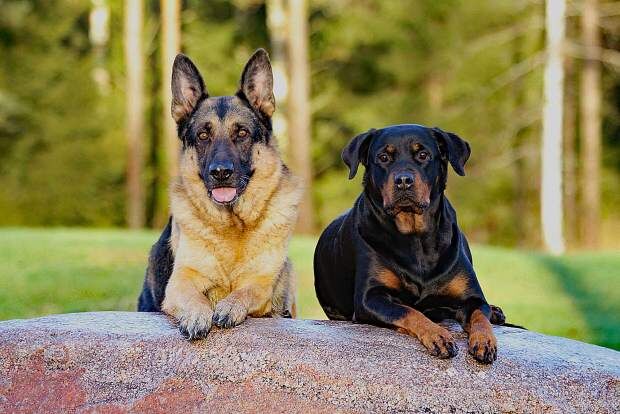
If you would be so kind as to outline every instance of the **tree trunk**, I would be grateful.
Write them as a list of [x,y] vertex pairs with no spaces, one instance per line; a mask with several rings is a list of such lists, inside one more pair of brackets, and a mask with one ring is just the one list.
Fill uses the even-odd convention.
[[311,142],[310,119],[309,86],[308,39],[306,0],[290,0],[289,5],[289,31],[288,40],[289,62],[290,91],[289,98],[289,127],[291,132],[290,159],[293,170],[302,177],[306,188],[299,211],[297,230],[302,233],[311,233],[313,229],[313,212],[311,188],[312,175],[310,146]]
[[[511,148],[515,161],[513,165],[513,187],[514,193],[513,210],[513,214],[516,219],[514,221],[516,244],[522,248],[526,247],[528,242],[527,222],[528,192],[529,181],[526,169],[526,163],[522,154],[528,126],[520,127],[515,133]],[[523,85],[523,79],[519,78],[512,85],[513,106],[512,116],[518,118],[523,109],[526,99],[525,89]],[[512,58],[513,66],[519,64],[523,58],[524,41],[519,37],[512,42],[513,48]]]
[[576,146],[576,100],[575,85],[576,81],[574,63],[572,58],[565,58],[565,85],[564,108],[564,123],[563,127],[564,133],[564,201],[565,218],[566,238],[568,246],[576,245],[579,232],[577,197]]
[[554,254],[562,254],[565,249],[563,230],[562,175],[562,154],[563,76],[563,47],[565,27],[565,0],[546,0],[546,30],[547,54],[544,77],[544,94],[543,129],[541,159],[542,167],[541,194],[541,221],[545,249]]
[[181,7],[180,0],[160,0],[161,16],[161,80],[162,124],[161,147],[158,152],[162,155],[158,158],[163,161],[158,169],[158,184],[156,192],[156,208],[153,225],[158,228],[164,225],[169,215],[168,206],[168,190],[170,182],[178,173],[178,162],[180,146],[176,126],[171,114],[171,106],[172,96],[171,89],[172,65],[176,56],[180,50],[180,11]]
[[92,46],[94,58],[94,64],[92,76],[97,86],[99,91],[103,95],[109,94],[110,78],[105,64],[106,50],[107,44],[109,40],[109,26],[110,10],[106,0],[91,0],[92,7],[89,16],[89,38]]
[[283,0],[266,0],[267,18],[267,26],[271,43],[271,53],[270,57],[274,76],[274,94],[277,109],[273,117],[273,130],[274,134],[277,139],[282,154],[287,157],[289,145],[287,110],[287,105],[288,79],[286,71],[287,49],[286,51],[287,31],[287,14],[285,9]]
[[127,150],[127,223],[130,228],[141,228],[144,224],[144,190],[142,180],[143,156],[144,106],[143,90],[144,86],[144,65],[142,44],[143,5],[142,0],[125,0],[125,38],[126,84],[126,129],[128,145]]
[[582,238],[584,246],[591,249],[597,247],[599,236],[600,206],[600,191],[601,135],[601,123],[600,104],[601,100],[599,18],[597,0],[585,0],[582,18],[582,41],[585,48],[586,57],[583,63],[581,82],[581,165],[581,192]]

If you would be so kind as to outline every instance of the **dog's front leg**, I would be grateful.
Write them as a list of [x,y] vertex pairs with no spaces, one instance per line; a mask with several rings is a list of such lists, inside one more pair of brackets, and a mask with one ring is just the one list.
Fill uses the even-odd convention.
[[224,328],[229,328],[238,325],[246,319],[247,315],[262,316],[269,313],[273,289],[274,275],[258,276],[246,277],[239,280],[234,290],[226,297],[218,302],[215,307],[213,318],[213,323],[219,327]]
[[488,304],[484,303],[479,306],[475,307],[466,317],[462,324],[469,337],[468,342],[468,349],[470,354],[479,362],[487,364],[491,363],[497,359],[497,341],[490,321],[491,309]]
[[393,302],[388,293],[380,287],[368,289],[365,294],[361,295],[361,300],[356,305],[355,316],[356,320],[361,321],[371,319],[396,328],[401,332],[417,337],[420,341],[432,354],[441,358],[452,358],[458,353],[458,347],[449,331],[433,322],[419,311],[408,306]]
[[191,268],[183,266],[176,266],[166,287],[165,296],[162,305],[162,311],[173,317],[177,320],[181,333],[190,340],[204,338],[210,330],[212,325],[213,310],[210,302],[204,293],[208,289],[207,280],[195,270]]
[[215,305],[213,321],[218,327],[228,328],[238,325],[245,320],[248,315],[260,317],[270,313],[275,280],[285,260],[286,251],[283,243],[276,248],[264,250],[252,258],[247,259],[242,268],[240,268],[234,280],[231,293]]

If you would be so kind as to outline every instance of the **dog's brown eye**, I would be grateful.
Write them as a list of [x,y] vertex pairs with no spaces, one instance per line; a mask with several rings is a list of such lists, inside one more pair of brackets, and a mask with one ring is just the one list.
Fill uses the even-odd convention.
[[387,154],[383,153],[378,156],[378,157],[380,161],[384,163],[388,162],[390,158],[389,157]]
[[429,159],[430,158],[430,154],[428,152],[424,151],[419,151],[417,155],[418,160],[423,161],[425,161]]
[[238,132],[238,137],[243,138],[247,136],[248,135],[248,131],[244,129],[240,129]]
[[200,133],[198,137],[200,138],[198,139],[204,140],[208,139],[208,133],[203,131],[203,132]]

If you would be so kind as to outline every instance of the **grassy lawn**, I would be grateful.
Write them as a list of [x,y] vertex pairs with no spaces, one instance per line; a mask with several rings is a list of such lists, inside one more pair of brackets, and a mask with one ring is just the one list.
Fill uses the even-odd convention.
[[[98,310],[134,310],[141,286],[148,250],[159,234],[149,231],[132,232],[123,230],[25,229],[0,229],[0,319],[24,318],[56,313]],[[523,325],[532,330],[572,338],[613,348],[620,349],[620,253],[614,252],[571,255],[559,259],[539,254],[484,246],[473,246],[475,266],[488,301],[502,307],[510,322]],[[299,276],[298,287],[298,309],[302,318],[325,318],[314,296],[312,269],[312,257],[315,239],[298,237],[292,241],[291,256]]]

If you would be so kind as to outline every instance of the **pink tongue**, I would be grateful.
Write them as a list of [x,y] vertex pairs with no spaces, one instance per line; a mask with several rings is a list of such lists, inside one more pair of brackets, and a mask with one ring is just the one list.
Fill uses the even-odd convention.
[[234,188],[227,187],[224,187],[220,188],[216,188],[212,190],[212,196],[216,201],[221,202],[229,202],[235,198],[236,194],[236,189]]

